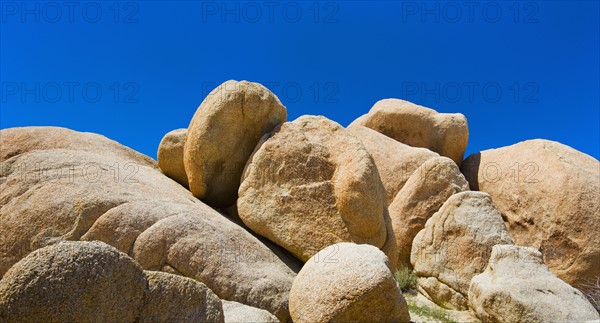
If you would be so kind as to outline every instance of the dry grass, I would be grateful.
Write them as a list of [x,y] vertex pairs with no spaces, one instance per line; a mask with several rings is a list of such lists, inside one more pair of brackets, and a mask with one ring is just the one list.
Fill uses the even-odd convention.
[[423,317],[433,320],[445,323],[456,323],[448,314],[447,312],[441,309],[431,307],[427,306],[422,306],[417,304],[413,302],[408,302],[408,307],[410,312]]
[[417,277],[415,273],[411,270],[406,268],[401,268],[395,272],[394,276],[400,287],[403,292],[405,292],[416,289],[417,281]]

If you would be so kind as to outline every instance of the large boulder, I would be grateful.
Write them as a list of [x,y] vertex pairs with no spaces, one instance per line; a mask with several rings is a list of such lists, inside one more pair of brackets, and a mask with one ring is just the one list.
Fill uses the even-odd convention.
[[265,323],[279,323],[279,319],[267,311],[257,308],[242,304],[237,302],[229,301],[222,300],[225,323],[258,323],[256,322]]
[[313,256],[302,269],[295,280],[290,293],[290,311],[292,319],[296,323],[309,322],[313,323],[322,322],[410,322],[410,317],[406,302],[395,280],[386,256],[378,249],[370,245],[359,245],[352,243],[339,243],[328,247]]
[[194,195],[210,205],[222,208],[230,206],[235,203],[241,175],[247,161],[262,136],[271,131],[278,125],[286,121],[287,117],[286,109],[275,95],[263,86],[257,83],[243,81],[239,82],[231,80],[222,84],[211,92],[198,108],[189,125],[184,152],[184,163],[191,191]]
[[144,272],[135,261],[125,254],[106,244],[99,242],[61,242],[36,250],[13,266],[0,281],[0,320],[14,322],[58,322],[62,321],[93,322],[118,322],[199,321],[223,322],[222,304],[218,297],[202,283],[183,277],[160,272]]
[[138,316],[146,285],[142,268],[129,257],[104,243],[62,242],[33,252],[12,267],[0,281],[0,321],[7,322],[76,322],[134,322]]
[[183,159],[184,146],[187,133],[187,129],[177,129],[169,132],[163,137],[159,145],[157,155],[158,166],[163,173],[187,188],[189,187],[188,181],[184,166]]
[[132,254],[146,270],[165,270],[170,267],[175,268],[182,275],[193,278],[204,283],[222,299],[231,300],[268,310],[282,319],[287,318],[287,293],[295,276],[291,269],[284,267],[282,261],[255,237],[247,236],[242,239],[233,239],[240,228],[230,223],[228,227],[224,221],[208,221],[198,216],[189,216],[185,214],[178,214],[159,221],[139,235],[133,247]]
[[154,271],[146,271],[145,275],[147,282],[147,287],[144,292],[144,297],[139,318],[139,322],[224,322],[224,311],[222,302],[207,286],[202,283],[192,279],[167,273]]
[[385,191],[373,160],[360,141],[338,124],[323,117],[303,116],[292,122],[287,122],[261,140],[244,171],[237,204],[239,216],[249,228],[288,250],[304,262],[326,246],[341,242],[368,243],[385,250],[394,263],[397,252],[386,205]]
[[454,162],[450,159],[445,157],[437,157],[426,161],[412,174],[389,207],[389,212],[398,248],[398,268],[412,268],[410,261],[411,250],[414,237],[424,228],[426,222],[434,213],[438,211],[446,200],[456,193],[469,190],[469,185]]
[[[162,174],[153,160],[102,136],[51,127],[8,128],[0,132],[0,276],[5,274],[9,268],[33,250],[65,240],[99,240],[114,246],[139,261],[144,269],[159,270],[184,275],[204,283],[220,297],[265,309],[284,320],[289,317],[287,299],[295,274],[278,256],[246,230],[195,198],[185,188]],[[155,254],[165,258],[156,259]]]
[[542,255],[538,250],[528,247],[519,247],[511,245],[498,245],[493,248],[488,265],[484,272],[474,277],[471,282],[469,292],[469,305],[480,319],[485,322],[583,322],[600,319],[600,317],[594,308],[580,291],[572,287],[554,275],[543,262]]
[[427,221],[424,229],[419,232],[413,241],[411,260],[415,272],[418,277],[417,281],[419,291],[437,304],[449,309],[466,310],[468,290],[471,279],[485,269],[493,246],[497,244],[512,244],[499,212],[494,205],[490,197],[486,193],[466,191],[452,195],[432,217]]
[[451,114],[439,113],[432,109],[417,105],[410,102],[398,99],[385,99],[377,102],[368,113],[355,120],[351,125],[361,125],[375,130],[393,139],[414,147],[424,147],[452,159],[459,165],[462,161],[464,152],[467,146],[469,133],[466,118],[461,113]]
[[600,162],[592,157],[560,143],[546,140],[537,139],[523,142],[507,147],[483,151],[468,157],[461,168],[472,189],[488,192],[501,212],[509,232],[517,245],[528,246],[541,250],[545,262],[552,272],[571,285],[585,290],[585,286],[600,277],[600,205]]
[[440,155],[425,148],[412,147],[397,141],[369,128],[361,126],[355,125],[347,128],[350,133],[359,138],[373,159],[377,167],[381,179],[386,191],[387,202],[388,206],[393,200],[415,170],[426,161]]

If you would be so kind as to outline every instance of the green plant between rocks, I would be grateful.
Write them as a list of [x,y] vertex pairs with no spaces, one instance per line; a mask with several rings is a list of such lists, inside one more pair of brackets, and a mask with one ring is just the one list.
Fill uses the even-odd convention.
[[424,317],[428,318],[445,323],[456,323],[443,309],[435,308],[427,306],[421,306],[411,301],[407,302],[409,313],[414,314]]
[[400,268],[395,272],[394,276],[399,286],[403,292],[411,291],[416,289],[417,283],[417,277],[415,273],[411,270],[407,268]]

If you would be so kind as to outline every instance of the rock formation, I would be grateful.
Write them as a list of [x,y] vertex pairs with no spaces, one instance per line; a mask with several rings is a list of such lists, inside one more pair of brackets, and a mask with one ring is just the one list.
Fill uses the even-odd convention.
[[427,220],[440,209],[444,202],[452,195],[469,189],[468,183],[453,161],[445,157],[439,157],[428,160],[413,173],[392,203],[389,207],[389,211],[399,252],[398,267],[411,268],[410,257],[413,239],[424,227]]
[[228,207],[235,203],[241,175],[247,161],[261,137],[274,129],[277,125],[286,121],[287,113],[285,108],[276,96],[263,86],[259,84],[245,81],[227,81],[211,92],[198,108],[192,119],[188,128],[184,152],[184,163],[191,192],[197,197],[213,207]]
[[522,142],[511,146],[484,151],[470,156],[464,162],[462,170],[473,189],[488,192],[501,212],[509,232],[517,245],[528,246],[541,250],[546,264],[559,278],[576,287],[582,287],[588,282],[596,280],[600,275],[600,162],[595,159],[572,148],[556,142],[538,139]]
[[[168,132],[158,146],[158,162],[100,135],[52,127],[13,128],[0,130],[0,321],[217,322],[406,322],[423,319],[424,313],[442,311],[461,321],[479,319],[490,322],[598,320],[599,289],[600,273],[600,162],[560,143],[537,139],[473,155],[462,161],[470,132],[463,114],[445,114],[398,99],[384,99],[346,128],[322,116],[302,116],[288,123],[286,109],[275,95],[258,83],[227,81],[211,92],[197,109],[188,128]],[[416,287],[418,293],[408,293],[409,305],[401,292]]]
[[0,130],[0,155],[2,186],[0,193],[0,275],[4,275],[8,269],[32,251],[65,240],[103,241],[128,254],[141,263],[144,269],[159,270],[180,274],[203,282],[221,298],[265,309],[283,319],[288,318],[287,299],[295,273],[268,248],[251,234],[192,196],[189,191],[161,173],[153,160],[100,135],[77,132],[61,128],[43,127],[30,127]]
[[202,283],[190,279],[164,273],[152,272],[145,273],[134,260],[110,246],[99,242],[62,242],[36,250],[13,266],[0,281],[0,320],[11,322],[44,321],[134,322],[139,321],[200,321],[223,322],[223,312],[221,302],[215,294]]
[[[368,243],[387,251],[390,257],[397,252],[387,211],[384,189],[372,158],[359,140],[338,124],[323,117],[304,116],[292,122],[287,122],[261,140],[247,165],[242,178],[237,205],[239,216],[249,228],[288,250],[304,262],[320,250],[330,245],[340,242]],[[390,243],[394,244],[390,249],[385,246]]]
[[483,322],[584,322],[600,319],[599,315],[581,292],[562,281],[553,274],[544,263],[540,252],[533,248],[508,245],[498,245],[493,248],[486,270],[472,279],[469,291],[469,305]]
[[466,310],[469,285],[472,278],[484,270],[494,245],[499,244],[513,244],[505,228],[499,211],[495,207],[490,197],[486,193],[466,191],[452,195],[442,206],[426,223],[425,228],[418,233],[413,242],[411,258],[411,262],[418,277],[419,290],[426,296],[438,304],[446,308]]
[[351,125],[361,125],[375,130],[387,136],[410,146],[427,148],[439,154],[450,158],[460,165],[467,145],[469,133],[466,118],[461,114],[447,114],[439,113],[434,110],[399,99],[384,99],[376,103],[368,113],[355,120]]

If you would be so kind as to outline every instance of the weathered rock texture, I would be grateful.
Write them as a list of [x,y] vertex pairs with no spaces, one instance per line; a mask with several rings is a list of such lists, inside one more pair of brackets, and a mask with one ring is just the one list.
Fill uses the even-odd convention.
[[309,322],[313,323],[320,322],[409,322],[410,318],[406,302],[394,278],[386,256],[378,249],[370,245],[358,245],[351,243],[338,243],[327,248],[314,255],[304,266],[295,280],[290,293],[290,312],[294,323]]
[[387,201],[388,205],[392,202],[394,198],[407,181],[414,171],[426,161],[439,156],[438,154],[427,149],[423,148],[412,147],[390,138],[376,131],[366,127],[355,125],[348,128],[350,133],[360,139],[363,144],[373,159],[377,167],[381,179],[386,191]]
[[426,222],[434,213],[438,211],[446,200],[456,193],[469,190],[469,185],[453,161],[445,157],[436,157],[428,160],[419,167],[411,176],[389,207],[389,212],[399,252],[398,267],[411,268],[410,257],[413,239],[424,227]]
[[463,165],[462,170],[473,189],[489,193],[502,214],[508,229],[516,244],[540,249],[547,265],[558,277],[578,288],[600,276],[600,163],[594,158],[562,144],[551,141],[538,139],[526,141],[507,147],[483,151],[466,159]]
[[286,121],[287,117],[286,110],[277,97],[261,84],[244,81],[227,81],[211,92],[198,108],[192,119],[188,128],[184,153],[184,164],[192,194],[210,205],[218,207],[228,207],[235,203],[241,175],[247,161],[262,136],[271,131],[278,125]]
[[189,186],[188,181],[183,162],[183,156],[185,140],[187,133],[187,129],[177,129],[167,133],[162,139],[159,145],[157,156],[158,165],[160,169],[164,174],[173,179],[188,189]]
[[265,323],[279,323],[279,320],[275,316],[268,312],[268,311],[231,301],[227,301],[223,300],[223,310],[225,318],[225,323],[258,323],[256,322]]
[[466,118],[460,113],[452,114],[438,113],[434,110],[399,99],[385,99],[377,102],[371,109],[368,114],[361,116],[350,125],[360,125],[368,127],[396,140],[411,146],[427,148],[453,160],[459,165],[462,161],[464,152],[467,146],[469,133]]
[[469,305],[480,318],[485,322],[583,322],[600,319],[599,315],[581,292],[567,284],[555,276],[544,263],[540,252],[532,248],[509,245],[498,245],[494,247],[486,270],[472,279],[469,291]]
[[33,252],[10,269],[0,281],[0,320],[8,322],[69,322],[81,321],[98,322],[134,322],[139,315],[146,284],[142,268],[129,257],[104,243],[63,242]]
[[425,228],[418,233],[413,242],[411,262],[418,277],[418,289],[426,296],[441,306],[452,309],[467,310],[467,294],[472,277],[482,272],[486,266],[493,246],[497,244],[513,244],[505,228],[500,214],[486,193],[469,191],[452,195],[443,205],[426,223]]
[[273,252],[248,232],[192,196],[189,191],[161,173],[153,160],[102,136],[49,127],[8,128],[0,132],[0,275],[33,250],[64,240],[101,240],[136,258],[144,269],[159,270],[180,274],[203,282],[221,298],[235,301],[268,310],[284,321],[288,316],[288,292],[296,275]]
[[144,292],[144,297],[139,319],[140,322],[224,322],[224,313],[223,306],[220,299],[204,284],[189,278],[162,272],[152,271],[146,271],[147,288]]
[[0,320],[14,322],[58,322],[62,321],[93,322],[147,322],[172,321],[223,322],[223,313],[221,301],[210,289],[203,284],[191,279],[160,272],[144,272],[135,261],[125,254],[106,244],[99,242],[60,242],[56,244],[36,250],[13,266],[0,282]]
[[371,244],[386,251],[394,263],[397,252],[385,201],[385,191],[372,158],[359,140],[338,124],[323,117],[303,116],[292,122],[287,122],[261,140],[244,171],[237,204],[240,218],[254,231],[290,251],[300,259],[305,261],[322,249],[335,243],[348,241]]

